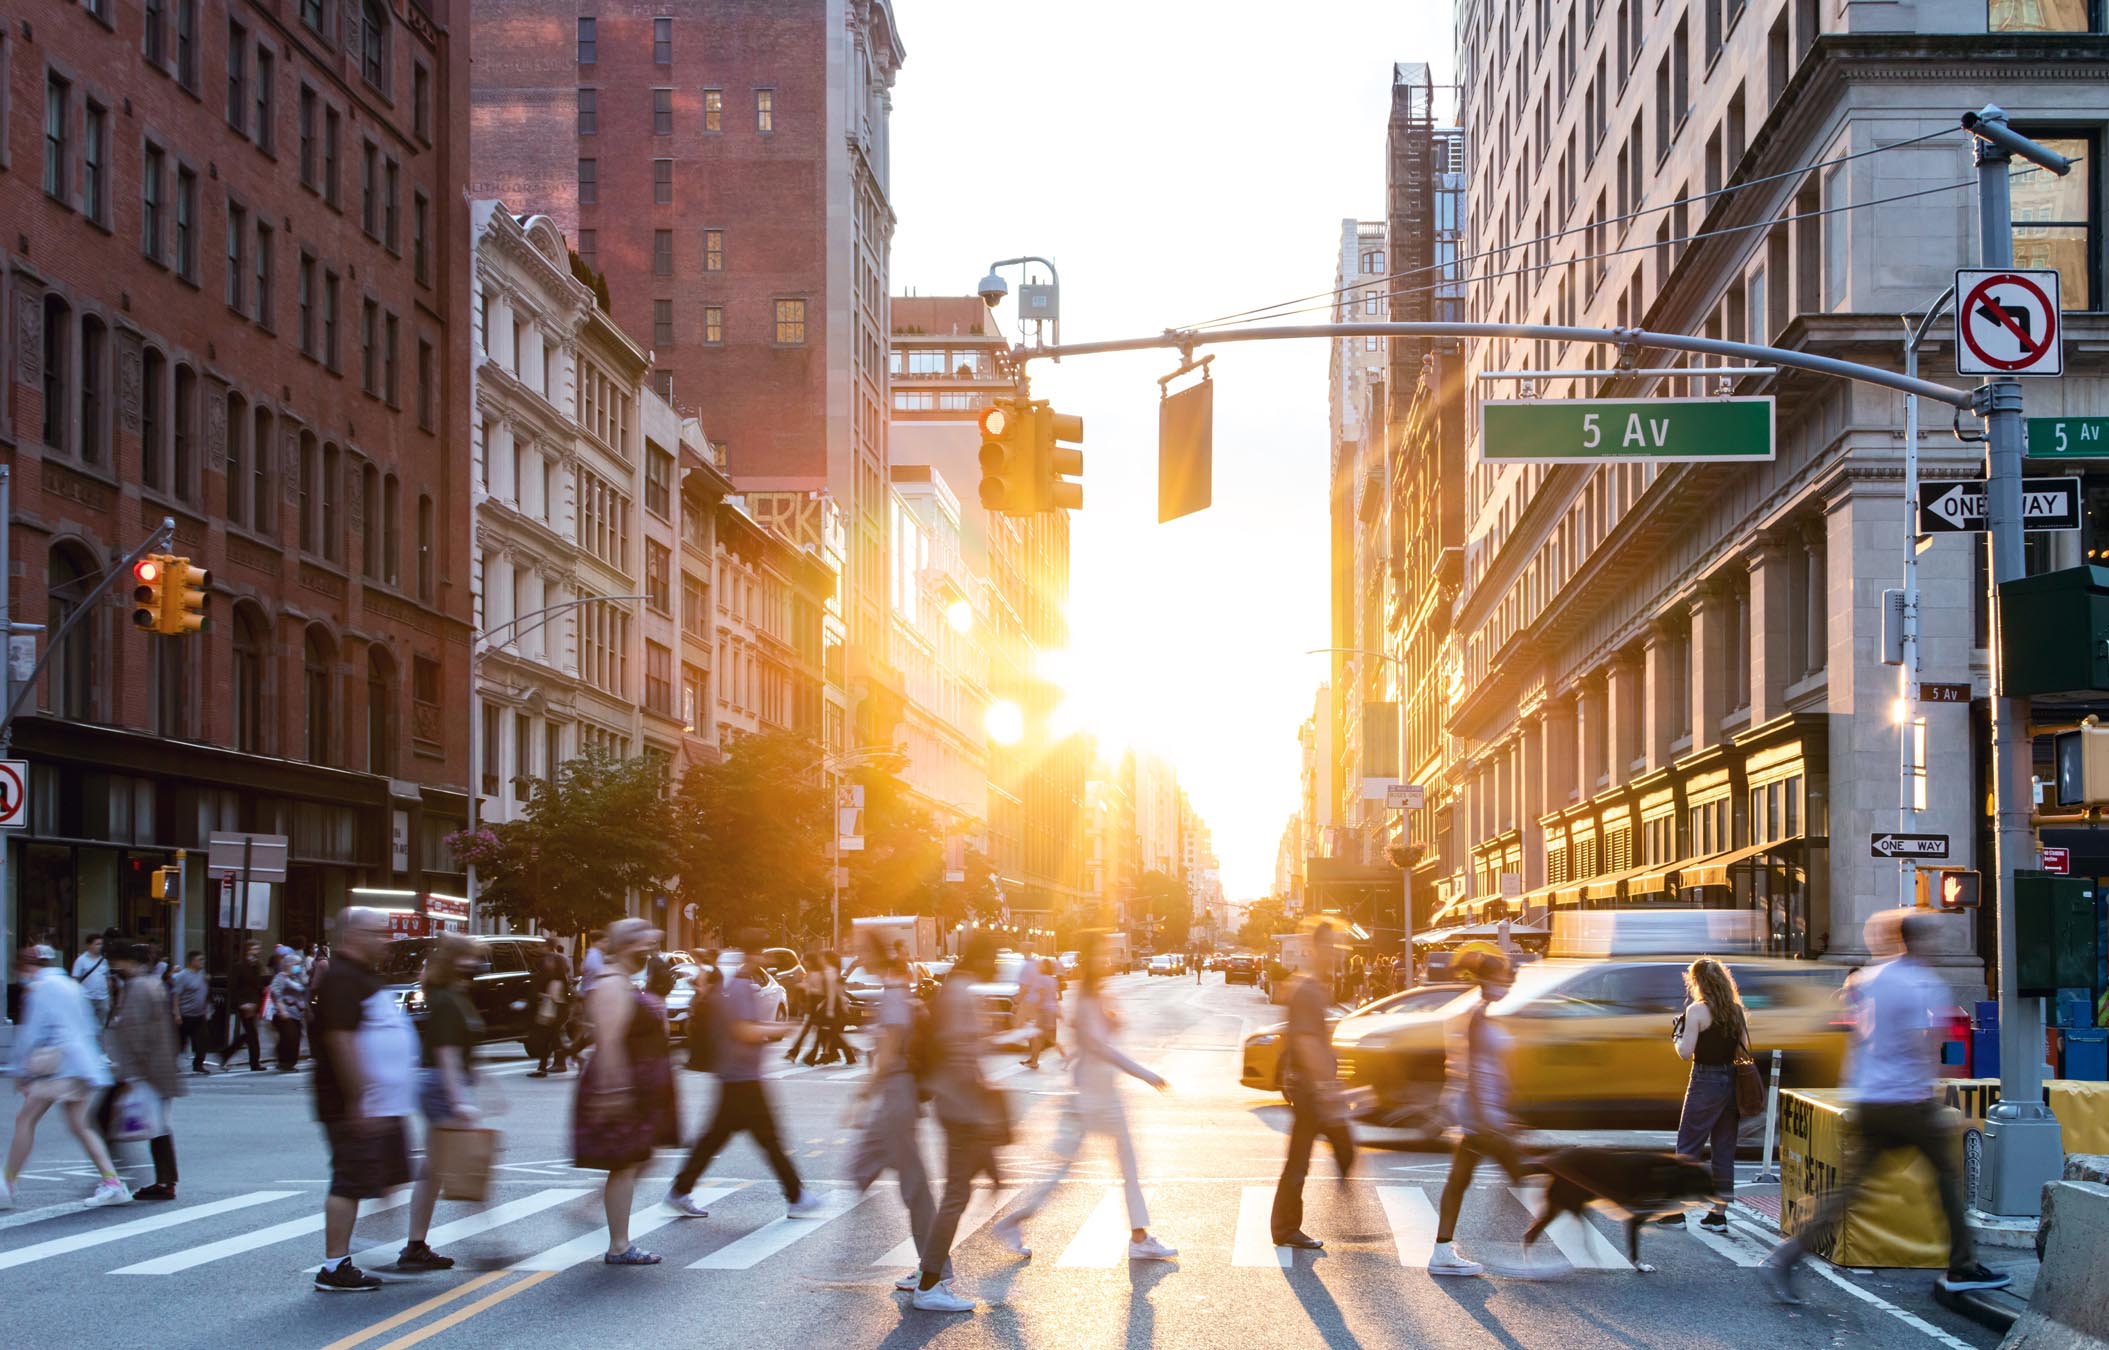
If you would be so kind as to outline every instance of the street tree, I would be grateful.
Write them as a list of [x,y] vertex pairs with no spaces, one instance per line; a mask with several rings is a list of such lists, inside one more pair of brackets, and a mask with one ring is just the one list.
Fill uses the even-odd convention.
[[1142,912],[1152,921],[1151,940],[1156,951],[1184,950],[1188,943],[1192,919],[1192,900],[1185,887],[1177,878],[1156,870],[1144,871],[1137,886],[1136,897]]
[[1245,920],[1238,933],[1238,943],[1242,948],[1263,952],[1268,949],[1268,939],[1272,936],[1293,931],[1295,923],[1287,914],[1285,901],[1279,897],[1268,897],[1257,901],[1248,907]]
[[829,793],[821,773],[821,747],[810,738],[783,731],[764,731],[740,737],[718,762],[691,766],[672,801],[673,874],[682,903],[694,903],[699,924],[725,934],[750,922],[785,935],[806,929],[809,907],[828,898],[829,834],[833,819]]

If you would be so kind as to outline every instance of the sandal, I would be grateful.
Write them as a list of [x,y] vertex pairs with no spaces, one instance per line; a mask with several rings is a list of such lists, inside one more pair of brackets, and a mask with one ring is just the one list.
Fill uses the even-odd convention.
[[652,1265],[661,1263],[662,1258],[658,1254],[642,1250],[633,1243],[621,1254],[604,1254],[604,1263],[608,1265]]

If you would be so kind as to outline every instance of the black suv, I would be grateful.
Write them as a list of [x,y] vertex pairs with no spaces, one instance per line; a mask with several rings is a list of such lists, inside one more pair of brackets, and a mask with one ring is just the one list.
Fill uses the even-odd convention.
[[[470,938],[484,950],[485,968],[470,983],[469,994],[484,1024],[486,1041],[523,1038],[533,1026],[535,999],[534,968],[543,948],[539,940],[514,936],[477,935]],[[417,982],[436,939],[428,937],[397,938],[386,944],[377,969],[384,981],[398,996],[413,1021],[422,1018],[425,1003]]]
[[1226,984],[1241,983],[1257,985],[1259,977],[1259,963],[1256,957],[1244,955],[1233,955],[1223,959],[1223,966]]

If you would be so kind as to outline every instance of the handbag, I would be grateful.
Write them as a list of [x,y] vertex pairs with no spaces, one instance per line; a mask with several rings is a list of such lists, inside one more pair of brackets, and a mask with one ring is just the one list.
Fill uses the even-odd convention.
[[1736,1108],[1739,1116],[1754,1117],[1763,1111],[1765,1103],[1766,1085],[1762,1074],[1753,1060],[1746,1054],[1734,1062]]
[[125,1083],[119,1091],[111,1112],[111,1127],[107,1138],[114,1142],[125,1142],[156,1138],[168,1132],[165,1126],[165,1104],[151,1086],[141,1080]]
[[427,1142],[428,1163],[439,1180],[439,1194],[442,1199],[481,1202],[487,1198],[492,1167],[499,1144],[499,1132],[495,1129],[476,1127],[436,1126],[430,1130]]

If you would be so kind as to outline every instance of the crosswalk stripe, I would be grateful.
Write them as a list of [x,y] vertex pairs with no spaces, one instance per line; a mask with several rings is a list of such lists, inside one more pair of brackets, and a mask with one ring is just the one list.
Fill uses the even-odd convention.
[[94,1207],[91,1200],[85,1197],[74,1201],[43,1207],[37,1209],[0,1215],[0,1231],[66,1214],[82,1212]]
[[[430,1230],[426,1239],[428,1245],[435,1247],[474,1236],[519,1219],[528,1217],[592,1192],[581,1188],[551,1188],[502,1204]],[[390,1243],[371,1247],[353,1255],[354,1265],[363,1262],[377,1264],[392,1261],[401,1244]]]
[[[269,1227],[127,1266],[111,1272],[116,1275],[166,1275],[319,1231],[324,1227],[325,1215],[318,1212]],[[410,1188],[404,1188],[389,1196],[362,1204],[359,1217],[364,1218],[407,1204],[411,1196]]]
[[762,1076],[770,1080],[779,1080],[814,1072],[821,1066],[815,1065],[794,1064],[769,1071]]
[[1718,1234],[1708,1231],[1694,1221],[1687,1220],[1686,1231],[1701,1243],[1742,1267],[1753,1268],[1762,1264],[1768,1254],[1764,1247],[1742,1241],[1737,1237]]
[[[1633,1270],[1632,1264],[1593,1224],[1572,1214],[1562,1214],[1553,1221],[1544,1232],[1555,1244],[1572,1267],[1579,1269]],[[1508,1191],[1535,1217],[1542,1208],[1543,1189],[1511,1186]]]
[[[962,1215],[955,1239],[955,1245],[988,1223],[1017,1193],[1016,1188],[974,1190]],[[872,1261],[872,1266],[909,1267],[917,1264],[915,1241],[911,1236]]]
[[1271,1212],[1274,1188],[1266,1186],[1246,1186],[1241,1188],[1239,1209],[1235,1233],[1232,1265],[1239,1267],[1266,1267],[1287,1268],[1291,1263],[1291,1249],[1275,1246],[1271,1236]]
[[820,1215],[804,1218],[785,1216],[772,1221],[690,1264],[689,1269],[746,1270],[816,1231],[826,1223],[847,1213],[869,1197],[869,1191],[836,1190],[821,1193]]
[[0,1254],[0,1269],[8,1269],[45,1259],[204,1219],[300,1194],[300,1192],[272,1190],[247,1193],[208,1203],[160,1213],[127,1222],[49,1240]]
[[1113,1267],[1124,1262],[1131,1229],[1128,1219],[1124,1185],[1109,1185],[1088,1218],[1063,1251],[1056,1263],[1058,1267]]
[[1436,1233],[1437,1215],[1424,1190],[1413,1186],[1380,1186],[1377,1194],[1392,1233],[1400,1265],[1408,1267],[1425,1267],[1432,1254]]
[[1025,1065],[1021,1062],[1013,1061],[996,1067],[985,1074],[985,1080],[992,1083],[1004,1081],[1025,1071]]
[[[513,1268],[526,1271],[563,1270],[604,1255],[609,1244],[610,1230],[605,1225],[516,1263]],[[640,1238],[682,1217],[679,1213],[660,1201],[631,1214],[629,1228],[631,1239]],[[735,1193],[739,1187],[703,1187],[690,1194],[697,1204],[706,1206]]]

